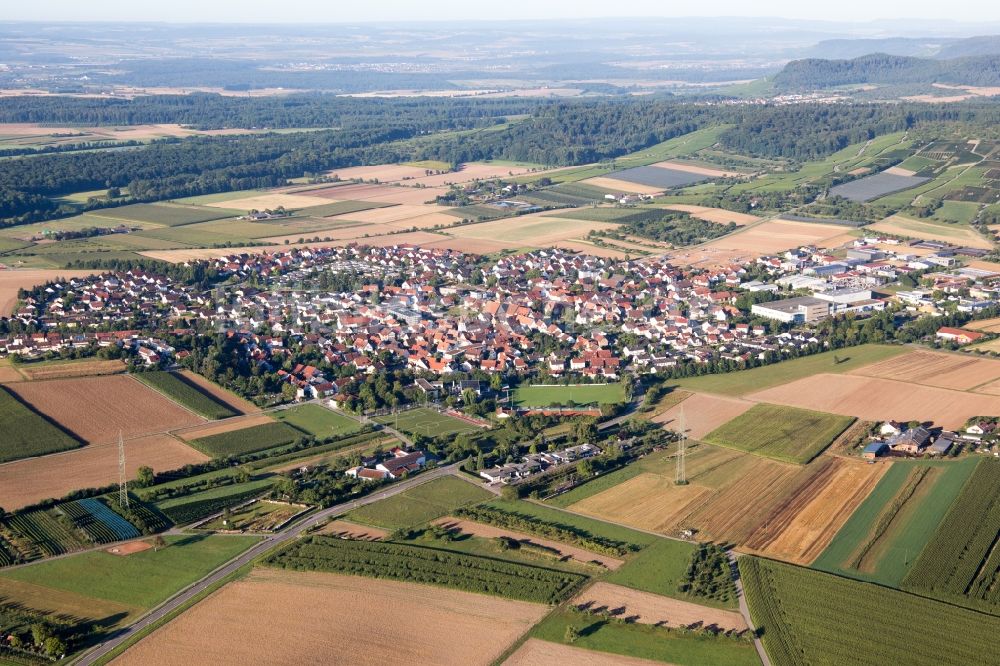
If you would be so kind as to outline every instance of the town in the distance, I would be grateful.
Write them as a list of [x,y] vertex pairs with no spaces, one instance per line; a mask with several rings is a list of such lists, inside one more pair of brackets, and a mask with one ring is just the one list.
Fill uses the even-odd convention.
[[1000,36],[1000,23],[689,19],[328,25],[160,24],[0,21],[0,666],[344,663],[542,666],[1000,665],[1000,104]]

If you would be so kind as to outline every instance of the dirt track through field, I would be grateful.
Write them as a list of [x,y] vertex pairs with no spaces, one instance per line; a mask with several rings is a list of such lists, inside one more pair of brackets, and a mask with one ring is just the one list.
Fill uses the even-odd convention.
[[517,541],[530,543],[554,550],[561,554],[583,563],[597,561],[610,570],[614,570],[625,564],[623,560],[603,555],[557,541],[541,538],[531,535],[476,522],[463,520],[449,516],[434,520],[434,524],[439,525],[462,534],[468,534],[479,537],[486,538],[508,537]]
[[661,624],[672,627],[690,626],[699,623],[706,627],[716,627],[722,631],[735,630],[740,631],[747,628],[741,613],[711,608],[689,602],[600,581],[580,593],[572,602],[578,606],[585,605],[591,610],[606,609],[610,611],[625,609],[615,615],[620,618],[635,617],[637,622],[643,624]]
[[[46,499],[62,497],[75,489],[107,486],[118,482],[118,447],[114,444],[96,444],[62,453],[21,460],[0,465],[0,505],[9,511]],[[140,466],[150,466],[157,473],[179,468],[185,465],[207,461],[208,457],[168,435],[152,435],[125,441],[126,455],[126,471],[129,479],[134,479]]]
[[112,662],[117,665],[170,666],[177,664],[256,664],[277,666],[338,663],[379,666],[394,664],[486,665],[498,657],[508,646],[549,611],[547,606],[431,586],[330,574],[257,568],[247,578],[229,584],[143,640]]

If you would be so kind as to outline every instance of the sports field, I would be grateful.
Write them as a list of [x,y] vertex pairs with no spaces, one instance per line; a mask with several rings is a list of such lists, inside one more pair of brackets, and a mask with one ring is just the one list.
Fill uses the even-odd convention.
[[478,430],[476,426],[451,416],[426,408],[420,408],[378,417],[374,421],[390,426],[412,436],[419,435],[430,437],[442,436]]
[[826,448],[853,422],[854,418],[801,409],[767,404],[758,404],[707,435],[704,440],[709,443],[732,448],[789,462],[805,463],[811,460]]
[[522,386],[515,390],[514,402],[521,407],[533,407],[598,405],[603,404],[621,403],[625,401],[624,384],[610,384],[546,385]]
[[305,404],[272,413],[275,418],[318,438],[323,438],[351,434],[359,430],[361,426],[356,420],[328,409],[318,404]]
[[471,483],[452,477],[442,477],[417,486],[400,494],[359,508],[346,515],[349,520],[368,525],[389,529],[413,527],[446,515],[460,507],[484,501],[494,497],[491,493]]
[[[930,538],[975,468],[977,460],[968,459],[960,461],[935,461],[901,460],[895,461],[870,494],[851,515],[829,545],[812,564],[813,568],[894,587],[898,586]],[[922,479],[914,476],[925,469]]]

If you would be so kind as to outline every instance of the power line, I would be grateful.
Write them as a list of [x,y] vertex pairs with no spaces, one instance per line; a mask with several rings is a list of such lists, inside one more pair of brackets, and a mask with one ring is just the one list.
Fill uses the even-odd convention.
[[129,509],[129,502],[127,486],[127,478],[124,439],[120,430],[118,439],[119,461],[119,506]]
[[678,450],[675,461],[675,485],[687,485],[686,469],[685,462],[687,432],[683,405],[681,406],[679,418],[680,422],[680,435],[678,441]]

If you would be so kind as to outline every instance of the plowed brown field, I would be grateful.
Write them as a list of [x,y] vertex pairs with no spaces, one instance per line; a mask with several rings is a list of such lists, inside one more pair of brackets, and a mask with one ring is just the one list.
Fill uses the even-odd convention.
[[120,360],[87,360],[89,361],[41,365],[35,366],[28,364],[20,367],[21,372],[28,380],[37,380],[94,376],[117,374],[125,371],[126,365]]
[[964,355],[927,351],[914,351],[851,371],[849,374],[888,379],[936,387],[960,390],[968,390],[1000,378],[1000,360],[993,360]]
[[733,630],[740,631],[747,629],[745,621],[738,612],[715,609],[688,602],[601,581],[580,593],[572,602],[579,607],[584,606],[590,610],[625,608],[624,612],[617,617],[635,617],[635,621],[642,624],[660,624],[672,627],[689,626],[700,622],[705,627],[716,627],[723,631]]
[[[95,444],[67,452],[17,461],[0,465],[0,506],[12,510],[46,499],[62,497],[76,489],[109,485],[118,481],[118,449],[116,444]],[[187,464],[207,461],[208,457],[168,435],[152,435],[126,441],[126,470],[130,479],[134,478],[140,466],[149,465],[156,472],[163,472],[179,468]]]
[[663,666],[661,662],[603,652],[594,651],[532,638],[525,642],[513,655],[503,662],[504,666]]
[[748,397],[754,400],[858,417],[868,420],[881,421],[893,419],[901,421],[917,420],[924,421],[930,420],[940,426],[951,429],[961,427],[971,416],[997,414],[1000,410],[997,398],[986,395],[904,383],[896,381],[852,375],[820,374],[752,394]]
[[856,460],[836,458],[818,461],[818,472],[805,484],[779,504],[766,520],[745,543],[745,547],[772,557],[800,564],[810,564],[823,551],[854,511],[868,495],[889,467],[887,463],[869,464]]
[[675,430],[680,429],[680,421],[682,412],[689,437],[699,440],[720,426],[745,412],[753,406],[753,402],[742,399],[695,393],[675,406],[657,415],[653,420],[668,429]]
[[120,432],[125,437],[161,432],[205,422],[204,421],[131,377],[120,375],[89,378],[61,379],[14,384],[8,387],[27,403],[88,443],[101,444],[116,441]]
[[112,663],[120,665],[165,666],[214,663],[276,665],[337,663],[379,666],[394,664],[486,665],[500,656],[508,646],[549,611],[547,606],[424,585],[330,574],[257,568],[245,579],[229,584],[135,645]]

